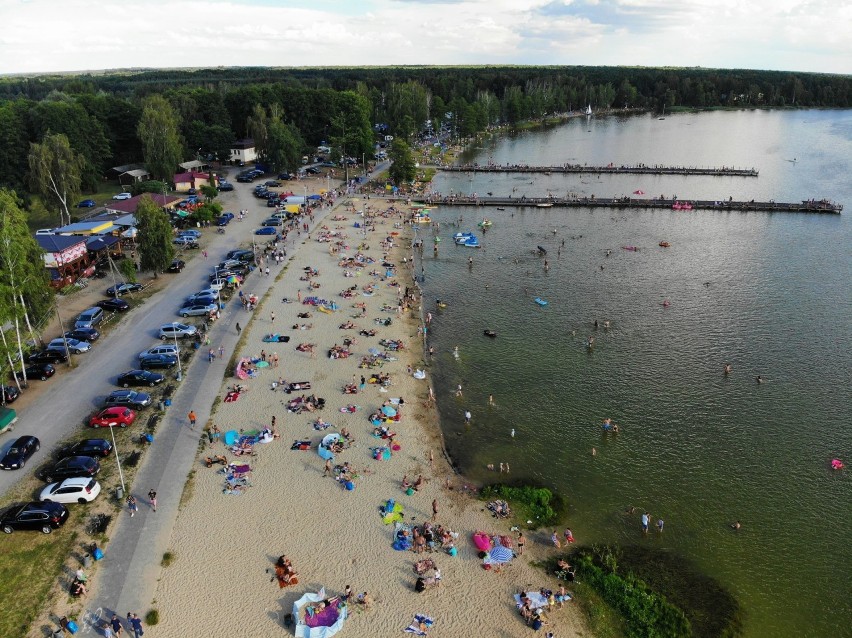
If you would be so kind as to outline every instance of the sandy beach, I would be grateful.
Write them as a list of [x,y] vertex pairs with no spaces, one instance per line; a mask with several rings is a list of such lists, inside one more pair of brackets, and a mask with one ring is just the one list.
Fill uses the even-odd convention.
[[[558,581],[528,563],[551,553],[548,530],[527,533],[526,551],[498,573],[484,570],[470,537],[475,530],[509,535],[510,522],[494,519],[483,503],[461,492],[464,480],[454,475],[442,453],[435,409],[427,405],[430,379],[414,380],[407,368],[424,368],[419,301],[400,317],[396,310],[398,292],[413,286],[410,268],[410,229],[401,225],[399,217],[377,218],[376,229],[365,236],[354,225],[366,204],[381,212],[392,205],[383,201],[355,199],[350,209],[343,204],[316,212],[318,222],[308,238],[304,232],[282,266],[271,265],[275,284],[253,313],[245,312],[239,357],[278,356],[279,362],[259,369],[255,378],[239,381],[230,366],[219,395],[223,398],[236,381],[248,388],[236,401],[217,404],[212,420],[222,432],[259,430],[274,423],[280,437],[270,443],[257,443],[252,456],[236,456],[221,442],[201,445],[192,484],[171,538],[172,565],[162,569],[153,606],[161,613],[157,636],[211,635],[273,635],[284,631],[284,617],[303,593],[324,587],[328,596],[340,595],[348,584],[355,595],[367,591],[376,601],[371,611],[353,603],[341,636],[401,636],[416,614],[426,614],[435,620],[429,636],[520,636],[532,632],[517,613],[512,595],[525,589],[558,588]],[[431,517],[433,499],[438,505],[436,522],[458,533],[456,557],[440,550],[422,555],[393,549],[394,527],[383,523],[379,508],[390,498],[403,506],[405,523],[419,524]],[[320,439],[345,427],[354,438],[354,445],[335,455],[335,466],[347,462],[354,467],[353,491],[324,473],[325,461],[316,453]],[[382,445],[367,417],[388,400],[402,398],[401,419],[389,425],[400,448],[389,460],[372,460],[371,448]],[[203,459],[214,454],[251,467],[247,489],[233,494],[223,493],[225,478],[219,464],[207,469]],[[585,629],[574,602],[549,614],[547,630],[562,638],[581,634]],[[370,348],[382,349],[379,339],[402,340],[405,346],[380,368],[365,370],[357,367]],[[414,560],[431,557],[441,570],[441,584],[416,594]],[[298,572],[299,583],[282,589],[274,577],[274,562],[285,554]],[[297,414],[287,411],[287,402],[303,394],[325,398],[324,410]],[[343,394],[342,387],[379,372],[391,375],[387,392],[370,383],[355,395]],[[348,270],[337,265],[342,256],[354,257],[363,241],[369,247],[359,251],[376,262]],[[296,300],[313,295],[339,305],[339,310],[327,314]],[[286,393],[272,385],[280,380],[311,383],[311,390]],[[330,359],[328,352],[333,345],[342,345],[345,338],[354,339],[349,358]],[[424,487],[408,496],[400,486],[404,474],[412,481],[422,473]],[[290,337],[289,342],[268,343],[261,340],[271,332]],[[311,440],[310,450],[291,450],[294,440]],[[392,233],[398,233],[389,252],[379,244]],[[317,344],[313,355],[295,349],[301,343]],[[318,432],[313,425],[318,416],[333,426]],[[329,242],[316,241],[323,231],[340,234]],[[396,265],[395,277],[386,278],[385,260]],[[355,285],[354,298],[346,299],[339,294]],[[309,281],[300,280],[308,268],[318,271]],[[376,329],[376,336],[359,336],[359,329]],[[376,287],[373,296],[363,296],[364,285]],[[347,405],[360,406],[354,414],[339,411]],[[330,252],[336,241],[343,241],[336,255]],[[377,325],[375,319],[389,319],[392,325]],[[338,328],[351,320],[357,329]],[[295,324],[312,325],[309,329],[293,330]],[[366,304],[365,314],[353,304]]]

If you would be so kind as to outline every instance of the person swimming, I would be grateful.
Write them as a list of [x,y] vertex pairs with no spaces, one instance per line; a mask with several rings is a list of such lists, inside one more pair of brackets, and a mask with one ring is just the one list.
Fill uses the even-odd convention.
[[729,364],[725,364],[724,367],[724,373],[726,374],[730,374],[732,371],[732,366]]
[[730,527],[734,530],[740,530],[742,526],[740,521],[738,520],[732,523],[731,523]]

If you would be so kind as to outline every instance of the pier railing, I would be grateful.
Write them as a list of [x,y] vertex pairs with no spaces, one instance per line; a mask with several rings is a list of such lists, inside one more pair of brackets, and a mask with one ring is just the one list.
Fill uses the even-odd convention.
[[623,197],[615,198],[602,198],[592,195],[585,197],[558,198],[554,197],[496,197],[444,196],[428,197],[422,201],[428,204],[437,205],[507,207],[537,207],[541,208],[560,207],[584,208],[582,207],[619,208],[669,209],[687,212],[694,209],[741,211],[824,213],[839,214],[843,209],[843,205],[826,199],[812,199],[794,203],[756,200],[740,201],[730,199],[710,200]]
[[670,166],[637,164],[633,165],[621,165],[591,166],[565,163],[557,166],[535,166],[519,164],[507,164],[503,165],[493,164],[471,164],[442,167],[437,169],[446,172],[486,172],[531,173],[600,174],[623,174],[713,176],[758,177],[758,170],[754,169],[727,167],[704,167]]

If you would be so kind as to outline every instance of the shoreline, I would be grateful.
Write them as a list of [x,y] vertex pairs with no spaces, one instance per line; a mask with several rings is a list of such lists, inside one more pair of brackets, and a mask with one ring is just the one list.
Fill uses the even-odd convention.
[[[429,392],[405,371],[426,364],[426,351],[415,346],[422,309],[420,301],[399,320],[394,312],[382,316],[380,306],[394,301],[397,289],[377,286],[373,298],[340,299],[337,290],[370,283],[366,270],[345,278],[333,255],[315,240],[323,225],[343,233],[338,217],[342,215],[350,249],[340,251],[350,257],[363,240],[371,246],[365,253],[379,261],[378,240],[393,230],[400,232],[387,261],[396,264],[400,289],[413,284],[413,272],[401,262],[410,255],[410,227],[390,228],[398,219],[378,219],[376,229],[366,240],[355,236],[354,217],[343,204],[324,211],[309,239],[303,237],[258,310],[244,326],[242,356],[262,349],[261,336],[272,330],[271,312],[276,312],[276,330],[289,325],[308,306],[276,302],[304,290],[297,278],[306,266],[318,269],[316,295],[336,301],[341,309],[328,316],[310,309],[312,330],[279,330],[293,337],[288,344],[274,344],[281,356],[280,369],[288,381],[309,380],[312,393],[328,402],[321,418],[339,427],[320,432],[312,431],[309,418],[283,411],[283,397],[268,386],[278,371],[245,381],[251,392],[234,403],[219,403],[211,419],[224,431],[231,428],[255,429],[268,425],[271,411],[282,437],[248,457],[252,487],[235,496],[221,493],[222,476],[198,464],[189,498],[184,502],[168,546],[176,560],[161,571],[154,604],[160,614],[159,634],[180,636],[187,626],[209,631],[240,628],[256,635],[280,624],[300,594],[325,586],[329,595],[338,594],[350,583],[355,593],[370,591],[378,606],[369,613],[357,608],[347,621],[347,636],[399,635],[417,612],[433,616],[437,635],[462,635],[475,626],[485,635],[495,635],[508,626],[517,634],[525,628],[510,595],[528,586],[556,588],[555,580],[528,562],[548,554],[545,537],[530,532],[525,553],[499,574],[483,571],[469,537],[477,529],[508,535],[509,522],[493,519],[483,503],[445,484],[464,481],[446,450],[436,405],[424,405]],[[352,378],[353,363],[295,352],[294,343],[310,339],[322,353],[349,333],[337,327],[350,316],[355,301],[369,304],[366,319],[350,319],[361,328],[374,328],[373,318],[392,316],[392,325],[379,328],[377,338],[359,337],[351,358],[358,360],[381,338],[403,340],[406,347],[380,369],[393,377],[387,394],[368,384],[365,392],[350,397],[339,392]],[[431,514],[430,500],[439,505],[438,521],[458,532],[455,558],[438,550],[431,555],[444,573],[440,587],[421,594],[414,593],[413,553],[392,550],[393,529],[383,524],[375,509],[390,497],[405,507],[406,521],[423,521]],[[340,453],[334,463],[346,461],[356,467],[355,490],[347,491],[322,476],[323,462],[315,450],[289,450],[292,438],[310,438],[314,445],[323,435],[346,427],[355,437],[355,446]],[[388,461],[373,461],[366,449],[375,445],[365,416],[388,397],[404,397],[403,420],[393,424],[401,449]],[[276,556],[285,553],[300,573],[300,585],[279,590],[266,573]],[[584,629],[579,610],[570,608],[549,615],[559,635],[579,635]],[[408,497],[399,486],[404,473],[412,478],[423,473],[424,489]],[[223,444],[203,445],[198,458],[223,453]],[[336,408],[355,400],[364,409],[345,415]],[[213,615],[199,600],[215,601],[220,613]],[[355,207],[378,201],[352,198]],[[441,450],[430,468],[429,454],[437,447]],[[402,204],[380,200],[382,209]],[[223,387],[236,381],[228,376]]]

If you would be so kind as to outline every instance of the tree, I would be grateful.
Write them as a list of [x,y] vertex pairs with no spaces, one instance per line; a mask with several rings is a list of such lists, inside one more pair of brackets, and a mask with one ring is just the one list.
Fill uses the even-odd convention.
[[214,186],[207,184],[202,184],[200,187],[201,194],[203,195],[208,202],[213,201],[218,195],[218,189]]
[[277,119],[273,119],[268,126],[268,154],[267,158],[273,171],[294,170],[299,164],[304,144],[298,129]]
[[398,184],[413,181],[416,175],[416,167],[413,154],[408,144],[403,140],[395,139],[392,144],[389,154],[389,158],[392,162],[389,170],[389,174],[392,180]]
[[146,166],[151,173],[160,179],[167,180],[172,177],[183,156],[184,150],[179,134],[179,118],[173,107],[166,99],[159,95],[155,95],[146,99],[143,104],[143,111],[137,129],[137,133],[142,144],[144,158]]
[[134,196],[146,193],[150,193],[163,194],[167,189],[166,185],[164,182],[156,180],[149,180],[135,183],[131,186],[131,192]]
[[247,117],[246,126],[249,135],[254,141],[257,152],[260,158],[266,160],[268,152],[268,128],[270,120],[265,108],[259,104],[256,104],[251,115]]
[[123,259],[118,262],[117,269],[124,279],[125,281],[133,283],[137,282],[137,271],[135,261],[128,259]]
[[152,271],[155,277],[169,266],[174,257],[174,246],[172,242],[172,228],[167,214],[160,209],[150,197],[146,195],[141,198],[135,214],[139,236],[140,269],[146,271]]
[[[25,214],[20,207],[16,193],[0,189],[0,323],[14,326],[15,343],[10,345],[3,334],[3,344],[6,351],[5,359],[11,364],[13,351],[18,361],[23,362],[23,339],[21,333],[21,321],[27,326],[27,334],[33,334],[31,317],[38,323],[52,311],[53,293],[49,287],[47,271],[44,267],[42,257],[43,252],[29,231]],[[22,363],[21,372],[26,381]]]
[[82,156],[71,149],[68,138],[63,134],[48,135],[38,144],[31,144],[28,161],[30,174],[30,182],[32,189],[42,197],[47,207],[59,209],[60,225],[70,224],[70,203],[79,197],[81,190],[81,177],[85,161]]

